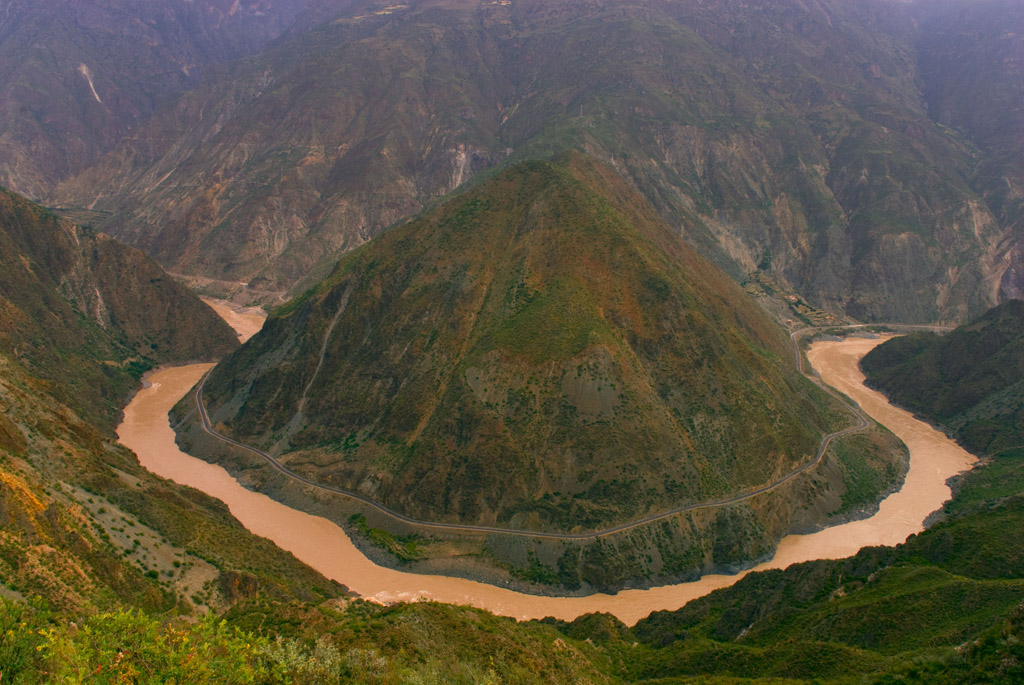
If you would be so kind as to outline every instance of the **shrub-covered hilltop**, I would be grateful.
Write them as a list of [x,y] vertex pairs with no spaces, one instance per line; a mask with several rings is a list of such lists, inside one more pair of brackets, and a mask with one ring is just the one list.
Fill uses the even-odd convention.
[[[686,504],[730,497],[774,482],[815,458],[823,435],[854,423],[852,415],[795,369],[791,341],[735,283],[685,245],[613,171],[576,153],[554,162],[524,162],[341,259],[328,280],[273,314],[261,333],[213,370],[203,394],[217,430],[273,453],[289,468],[312,481],[357,492],[416,519],[565,533],[599,530]],[[488,554],[539,581],[606,587],[631,579],[693,575],[703,569],[742,563],[766,554],[791,526],[815,523],[843,508],[844,469],[832,459],[819,470],[763,496],[720,509],[700,510],[598,542],[502,540],[500,534],[485,543]],[[344,523],[351,513],[347,499],[297,489],[256,457],[236,453],[196,429],[193,399],[186,398],[178,409],[191,412],[189,449],[224,461],[251,482],[296,506],[328,513]],[[846,443],[871,456],[870,468],[897,476],[900,450],[879,433]],[[371,524],[402,533],[405,526],[378,515]],[[432,556],[430,543],[419,545],[424,556]]]

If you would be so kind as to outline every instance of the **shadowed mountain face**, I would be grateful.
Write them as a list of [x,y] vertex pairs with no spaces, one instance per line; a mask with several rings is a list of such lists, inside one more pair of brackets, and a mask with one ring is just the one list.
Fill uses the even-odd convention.
[[[15,194],[0,190],[0,592],[6,597],[43,598],[47,605],[80,619],[101,610],[127,606],[168,615],[227,605],[249,592],[264,591],[307,599],[337,595],[338,588],[268,542],[245,531],[221,502],[148,473],[132,452],[113,443],[113,429],[123,405],[144,371],[157,364],[218,358],[238,346],[234,334],[208,306],[169,277],[149,257],[102,234],[70,224]],[[6,642],[0,658],[6,675],[17,671],[18,652]],[[44,681],[53,671],[39,670]]]
[[0,351],[9,354],[31,375],[50,384],[50,392],[84,418],[105,429],[112,428],[116,414],[143,371],[157,364],[194,359],[213,360],[238,346],[234,334],[214,312],[190,292],[167,276],[152,260],[134,248],[118,243],[109,237],[64,221],[42,208],[7,191],[0,191]]
[[918,334],[896,339],[881,346],[865,357],[862,366],[871,385],[880,389],[901,404],[950,429],[967,448],[978,454],[1012,453],[1019,458],[1024,452],[1024,300],[1010,300],[946,336]]
[[37,199],[46,195],[56,183],[84,169],[152,115],[162,100],[200,83],[200,76],[209,65],[256,52],[287,28],[306,0],[145,0],[78,0],[74,2],[1,0],[0,11],[0,184]]
[[560,164],[525,162],[345,257],[324,283],[273,315],[259,335],[217,367],[206,385],[210,415],[236,438],[279,452],[290,467],[316,480],[365,493],[409,515],[429,519],[557,529],[595,528],[767,483],[811,459],[834,414],[833,402],[792,368],[790,342],[726,275],[677,240],[654,211],[611,170],[575,154]]
[[972,186],[984,199],[1005,230],[1006,243],[1001,250],[1009,264],[999,284],[1005,298],[1024,298],[1024,5],[1008,0],[975,3],[947,2],[923,10],[923,27],[918,43],[920,70],[930,117],[963,133],[980,151],[979,162],[971,179]]
[[[173,270],[247,282],[265,290],[290,286],[324,256],[353,247],[488,168],[575,147],[601,159],[639,188],[673,229],[736,277],[761,268],[806,294],[815,304],[866,319],[956,320],[992,304],[1008,267],[1007,229],[972,188],[981,159],[964,139],[928,118],[914,44],[925,40],[902,4],[879,2],[600,2],[536,2],[486,3],[433,0],[405,5],[374,6],[324,2],[311,5],[285,39],[252,58],[234,63],[159,112],[99,163],[50,194],[59,202],[113,213],[110,230],[144,248]],[[933,77],[929,94],[943,86]]]

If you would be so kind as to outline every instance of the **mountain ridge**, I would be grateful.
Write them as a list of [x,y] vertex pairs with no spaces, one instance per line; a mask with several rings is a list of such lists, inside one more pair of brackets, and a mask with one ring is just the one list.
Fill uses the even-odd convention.
[[[124,606],[167,616],[195,614],[227,606],[254,591],[309,599],[336,596],[340,589],[241,527],[219,501],[149,474],[130,451],[115,443],[114,427],[128,398],[152,366],[215,358],[237,347],[237,337],[213,311],[137,250],[87,228],[76,226],[11,192],[0,193],[0,594],[80,618]],[[8,677],[11,657],[7,641],[0,648],[0,662]],[[0,616],[9,616],[6,603]]]
[[438,2],[369,13],[343,4],[335,18],[228,68],[225,78],[186,94],[94,167],[54,192],[56,201],[114,212],[120,236],[147,249],[171,269],[248,282],[257,290],[288,287],[323,256],[353,248],[488,168],[575,148],[602,160],[632,182],[684,238],[736,277],[768,270],[820,307],[865,320],[958,321],[994,303],[1007,268],[1008,225],[1002,225],[969,185],[978,159],[964,139],[930,120],[918,84],[912,16],[889,3],[819,4],[817,11],[790,2],[757,8],[725,0],[705,5],[575,3],[517,3],[509,6]]
[[86,418],[105,428],[113,428],[111,411],[122,402],[143,371],[162,363],[218,358],[237,346],[237,340],[229,327],[204,304],[139,251],[91,229],[79,227],[8,191],[0,190],[0,261],[4,272],[0,277],[0,340],[25,369],[41,380],[52,383],[52,392]]

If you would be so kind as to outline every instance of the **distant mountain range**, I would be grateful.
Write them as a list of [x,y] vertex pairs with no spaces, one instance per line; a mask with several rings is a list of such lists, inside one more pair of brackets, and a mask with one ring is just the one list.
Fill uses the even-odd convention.
[[0,184],[33,198],[46,197],[57,183],[82,171],[152,116],[162,103],[180,92],[198,86],[208,68],[220,62],[254,53],[286,29],[304,4],[304,0],[149,0],[141,3],[128,0],[85,0],[73,2],[26,2],[2,0],[0,8]]
[[[185,80],[164,90],[162,104],[135,107],[139,114],[70,162],[27,153],[0,156],[8,182],[63,206],[92,209],[96,224],[148,250],[170,270],[251,283],[255,289],[287,289],[309,270],[492,169],[515,161],[578,148],[610,165],[642,192],[679,235],[737,278],[766,270],[820,307],[866,320],[961,321],[1020,288],[1020,54],[1024,31],[1019,8],[1004,0],[977,3],[817,2],[620,2],[431,0],[409,4],[318,3],[272,16],[252,14],[252,38],[210,59],[257,51],[257,55],[207,68],[200,84]],[[52,88],[41,89],[47,106],[107,111],[76,72],[74,97]],[[52,140],[93,141],[102,129],[48,119]],[[21,90],[14,90],[5,126],[37,121]],[[70,55],[60,73],[78,69]]]

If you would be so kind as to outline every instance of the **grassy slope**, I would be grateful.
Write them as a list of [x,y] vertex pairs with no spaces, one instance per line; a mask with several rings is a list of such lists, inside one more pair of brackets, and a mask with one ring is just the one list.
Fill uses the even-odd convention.
[[[125,667],[150,668],[163,675],[183,669],[198,681],[259,672],[266,681],[313,681],[318,678],[354,678],[364,682],[425,679],[429,682],[801,682],[852,683],[875,682],[1013,682],[1022,677],[1024,566],[991,545],[998,540],[1021,553],[1019,540],[1000,533],[1021,525],[1024,511],[1019,495],[1014,502],[989,503],[990,515],[956,515],[898,548],[870,548],[849,559],[798,564],[784,571],[758,573],[674,612],[657,612],[630,629],[608,615],[587,615],[569,624],[552,620],[518,623],[471,609],[425,603],[384,608],[358,601],[312,605],[256,599],[236,605],[225,617],[228,624],[215,631],[216,622],[166,628],[147,618],[105,614],[88,620],[89,632],[69,623],[69,616],[28,611],[3,603],[0,619],[16,629],[0,642],[0,654],[32,683],[37,674],[108,666],[117,650],[125,651]],[[989,565],[978,574],[969,561],[981,554],[1009,561],[1002,569]],[[187,656],[212,649],[206,662],[194,663]],[[974,473],[960,493],[975,492]]]
[[1019,418],[1003,400],[1020,379],[1022,302],[1010,301],[946,336],[906,336],[880,346],[863,360],[867,378],[907,406],[944,425],[986,460],[960,481],[955,498],[944,507],[944,520],[898,547],[866,549],[851,559],[794,565],[788,569],[750,575],[735,585],[689,604],[678,612],[657,612],[632,629],[647,651],[636,652],[625,637],[614,641],[621,666],[633,678],[732,676],[755,679],[773,677],[858,682],[879,679],[885,682],[1012,682],[1022,677],[1020,639],[1024,614],[1024,544],[1015,532],[1024,524],[1024,482]]
[[[562,531],[593,529],[772,482],[815,454],[821,435],[850,419],[791,366],[789,341],[732,281],[673,237],[648,204],[607,168],[575,153],[555,162],[522,163],[343,258],[327,280],[274,313],[262,332],[213,371],[204,393],[213,421],[235,437],[278,453],[291,468],[315,480],[359,491],[414,517]],[[358,530],[375,540],[415,533],[433,536],[414,545],[426,571],[459,573],[499,564],[494,580],[613,588],[633,579],[683,579],[767,555],[784,533],[869,504],[899,475],[900,450],[882,432],[844,440],[821,468],[767,495],[719,509],[697,510],[595,542],[538,541],[504,536],[456,538],[457,547],[437,541],[435,532],[407,528],[339,497],[308,497],[249,455],[231,454],[187,422],[178,434],[191,451],[224,464],[253,487],[346,525],[352,514],[368,514]],[[416,562],[399,543],[384,546],[400,552],[395,564]],[[182,417],[194,409],[188,398],[176,408]]]

